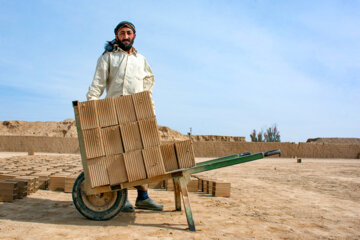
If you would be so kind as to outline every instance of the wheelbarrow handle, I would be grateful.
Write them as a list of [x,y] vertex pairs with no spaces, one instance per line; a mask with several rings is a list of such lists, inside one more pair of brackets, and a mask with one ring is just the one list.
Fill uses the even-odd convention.
[[274,150],[268,151],[264,153],[264,157],[266,157],[274,155],[279,154],[279,156],[281,156],[281,152],[280,149],[276,149]]

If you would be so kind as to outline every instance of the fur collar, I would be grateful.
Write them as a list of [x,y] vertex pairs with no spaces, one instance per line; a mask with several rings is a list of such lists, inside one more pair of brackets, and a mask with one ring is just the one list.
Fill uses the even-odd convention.
[[[107,41],[107,42],[104,47],[104,51],[103,53],[104,55],[107,51],[108,52],[123,51],[118,45],[116,41],[116,39],[111,40],[113,41]],[[136,55],[137,54],[137,50],[133,47],[132,48],[132,53]]]

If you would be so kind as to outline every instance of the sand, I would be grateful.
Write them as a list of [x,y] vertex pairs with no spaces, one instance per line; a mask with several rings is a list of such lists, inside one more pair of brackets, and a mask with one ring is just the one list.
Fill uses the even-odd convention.
[[[197,230],[196,234],[188,231],[184,212],[174,212],[174,192],[157,189],[150,189],[150,197],[165,205],[165,210],[161,212],[138,210],[134,213],[123,213],[111,220],[103,222],[88,221],[76,211],[69,193],[40,190],[23,199],[8,203],[0,203],[0,239],[190,239],[360,239],[360,160],[338,159],[302,159],[302,163],[296,163],[295,159],[284,159],[275,158],[260,160],[204,173],[200,175],[231,182],[232,189],[230,198],[212,197],[203,193],[190,193],[190,199]],[[15,156],[5,152],[0,161],[19,159],[26,165],[26,159],[33,159],[20,154]],[[70,155],[52,155],[47,159],[58,162],[75,157]],[[134,202],[136,195],[135,190],[129,190],[130,201]]]

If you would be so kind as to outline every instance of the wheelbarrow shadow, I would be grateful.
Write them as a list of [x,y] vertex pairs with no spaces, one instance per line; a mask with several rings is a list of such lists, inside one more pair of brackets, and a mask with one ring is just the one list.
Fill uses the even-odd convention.
[[[137,213],[138,214],[146,214],[150,213],[154,214],[161,213],[154,211],[138,210],[132,213],[126,213],[120,212],[115,218],[105,221],[98,221],[90,220],[81,215],[76,209],[72,201],[54,200],[31,197],[27,197],[23,199],[18,199],[11,203],[7,203],[5,202],[0,204],[0,220],[7,220],[23,222],[63,225],[94,226],[125,226],[132,225],[136,226],[153,227],[182,231],[186,230],[187,224],[171,224],[165,223],[157,224],[135,223]],[[172,213],[175,211],[162,211],[162,213]]]

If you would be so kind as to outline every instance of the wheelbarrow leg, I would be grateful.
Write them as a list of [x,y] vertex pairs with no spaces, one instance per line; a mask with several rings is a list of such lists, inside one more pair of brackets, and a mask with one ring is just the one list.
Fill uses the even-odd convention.
[[175,205],[176,212],[177,211],[181,211],[181,204],[180,187],[179,180],[176,176],[176,178],[173,178],[174,186]]
[[178,180],[180,185],[180,189],[182,194],[183,201],[186,215],[189,228],[190,231],[196,231],[191,209],[190,202],[188,195],[187,186],[187,182],[185,178],[181,177]]

